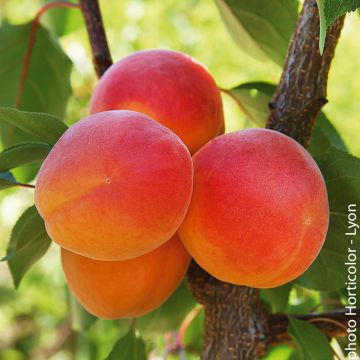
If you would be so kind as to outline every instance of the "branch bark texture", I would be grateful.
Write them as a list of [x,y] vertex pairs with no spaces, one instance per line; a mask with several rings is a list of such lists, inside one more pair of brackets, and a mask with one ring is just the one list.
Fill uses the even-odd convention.
[[204,306],[205,316],[205,326],[204,345],[202,354],[202,358],[207,360],[234,359],[242,360],[249,359],[253,360],[266,353],[266,335],[268,332],[268,317],[264,307],[259,298],[259,290],[243,286],[237,286],[222,282],[216,279],[203,270],[193,260],[187,275],[187,279],[193,293],[197,301]]
[[112,60],[106,37],[105,29],[104,28],[98,0],[80,0],[79,3],[85,22],[92,50],[94,67],[97,74],[99,78],[103,75],[108,68],[112,65]]
[[[269,346],[292,341],[287,334],[288,316],[280,314],[269,316],[260,300],[259,290],[242,286],[237,286],[221,282],[204,271],[193,260],[187,275],[187,281],[197,301],[204,306],[205,314],[205,332],[202,359],[207,360],[256,360],[265,354]],[[323,57],[319,52],[319,18],[316,0],[306,0],[291,42],[280,83],[270,105],[270,114],[267,127],[281,132],[290,136],[306,147],[310,138],[315,120],[326,100],[327,81],[331,63],[343,24],[344,18],[339,18],[329,29]],[[99,78],[112,63],[97,0],[80,0],[80,6],[85,19],[93,54],[94,65]],[[342,313],[298,315],[299,319],[310,321],[330,337],[345,334],[346,316]]]
[[306,0],[291,42],[281,79],[272,101],[269,105],[270,109],[270,115],[268,119],[267,128],[279,131],[291,137],[306,147],[310,138],[315,120],[321,109],[327,102],[327,81],[331,64],[344,21],[344,17],[338,18],[329,29],[323,56],[319,53],[319,36],[320,22],[316,0]]
[[[260,302],[258,290],[224,283],[217,280],[193,263],[188,273],[188,282],[197,301],[204,306],[205,314],[205,333],[202,359],[207,360],[235,359],[242,360],[256,360],[265,354],[269,346],[289,342],[290,338],[287,334],[288,317],[284,315],[268,315]],[[305,0],[288,52],[281,79],[273,99],[269,105],[270,111],[267,127],[283,133],[291,137],[306,147],[309,141],[313,128],[315,120],[321,109],[327,101],[326,96],[328,74],[343,24],[344,18],[339,18],[329,29],[323,57],[319,51],[319,16],[316,0]],[[313,323],[330,336],[344,334],[344,327],[334,322],[322,321]]]

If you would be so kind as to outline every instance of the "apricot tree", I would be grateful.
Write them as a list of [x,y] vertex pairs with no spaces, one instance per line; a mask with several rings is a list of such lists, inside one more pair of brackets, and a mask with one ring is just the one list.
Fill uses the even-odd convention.
[[[360,7],[359,0],[339,3],[333,0],[305,0],[301,6],[297,0],[214,0],[222,18],[237,44],[252,56],[273,61],[284,68],[279,83],[251,82],[221,91],[233,99],[254,125],[268,129],[246,130],[224,135],[224,119],[219,89],[209,73],[193,59],[177,52],[165,50],[140,51],[113,64],[98,2],[94,0],[79,0],[79,4],[65,1],[50,2],[43,6],[31,24],[0,27],[0,39],[4,47],[11,47],[15,40],[22,43],[20,71],[11,71],[13,58],[4,56],[0,61],[5,70],[2,81],[9,83],[9,92],[0,95],[0,125],[3,149],[0,155],[0,188],[35,188],[35,205],[25,211],[14,226],[5,257],[16,287],[33,264],[45,254],[52,240],[61,246],[62,265],[68,285],[81,305],[72,310],[88,320],[84,330],[96,320],[90,313],[104,319],[120,319],[118,326],[127,330],[109,353],[108,359],[146,359],[148,351],[143,339],[151,339],[150,332],[175,334],[176,340],[167,346],[167,352],[206,359],[283,359],[292,358],[324,360],[342,356],[358,359],[356,261],[359,247],[357,209],[360,198],[360,160],[350,154],[340,135],[321,109],[327,102],[328,75],[347,13]],[[54,7],[79,8],[84,20],[92,51],[94,68],[99,79],[89,106],[91,115],[69,127],[64,121],[70,92],[71,62],[57,41],[38,21],[45,12]],[[291,298],[304,292],[304,305],[293,304]],[[317,301],[306,302],[308,292],[315,293]],[[38,88],[50,89],[39,96]],[[186,280],[177,289],[186,272]],[[46,56],[38,50],[46,48]]]

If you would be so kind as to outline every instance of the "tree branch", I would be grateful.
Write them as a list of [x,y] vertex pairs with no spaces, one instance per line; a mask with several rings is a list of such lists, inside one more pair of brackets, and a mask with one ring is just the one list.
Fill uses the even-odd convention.
[[90,42],[92,50],[94,67],[97,74],[99,78],[103,75],[106,70],[112,65],[112,60],[106,37],[105,30],[103,25],[102,18],[99,6],[98,0],[80,0],[79,2],[82,13],[85,21]]
[[[188,273],[187,279],[196,300],[204,306],[205,314],[205,332],[202,358],[208,360],[228,359],[251,360],[259,359],[266,351],[268,346],[291,341],[286,331],[288,322],[286,315],[267,315],[260,301],[258,290],[246,287],[227,284],[217,280],[203,270],[193,262]],[[327,79],[331,63],[343,24],[343,17],[335,21],[329,29],[323,57],[319,51],[319,14],[315,0],[305,0],[302,12],[299,18],[289,49],[282,76],[273,100],[270,104],[270,114],[267,127],[281,132],[290,136],[306,147],[311,135],[315,120],[326,100]],[[343,334],[344,329],[327,320],[322,320],[314,324],[330,336],[337,334]],[[310,317],[317,315],[304,315],[303,319]]]
[[[301,315],[290,315],[298,319],[309,322],[313,324],[329,338],[340,336],[347,336],[347,324],[350,319],[355,319],[358,323],[360,320],[360,309],[356,309],[356,316],[352,317],[345,314],[345,310],[342,309],[324,313],[316,313]],[[287,333],[287,328],[289,321],[288,315],[283,314],[277,314],[269,316],[269,334],[267,338],[267,342],[268,346],[273,346],[286,343],[290,343],[292,340]]]
[[266,354],[266,337],[268,333],[268,316],[263,305],[260,300],[259,294],[259,290],[243,286],[238,286],[222,282],[216,279],[202,269],[192,260],[187,276],[187,280],[194,296],[199,303],[203,305],[205,313],[205,327],[204,342],[202,354],[202,359],[210,360],[229,359],[247,360],[248,359],[254,360]]
[[[327,85],[329,72],[344,22],[344,16],[337,19],[328,30],[327,39],[323,56],[319,53],[319,42],[320,22],[316,0],[306,0],[291,42],[281,79],[272,101],[269,105],[270,111],[267,128],[279,131],[293,138],[305,147],[307,147],[311,136],[315,121],[322,108],[327,102]],[[349,318],[345,314],[344,310],[318,314],[296,315],[296,318],[311,322],[329,337],[346,335],[346,324]],[[288,316],[280,314],[269,316],[268,324],[269,330],[267,341],[267,345],[273,345],[290,342],[291,338],[287,335]]]
[[291,42],[281,79],[272,101],[269,105],[270,109],[270,114],[268,119],[267,128],[279,131],[291,137],[307,147],[313,128],[315,120],[322,108],[327,102],[327,80],[331,64],[344,21],[344,17],[337,19],[329,29],[323,57],[319,51],[319,32],[320,26],[318,10],[315,0],[306,0]]

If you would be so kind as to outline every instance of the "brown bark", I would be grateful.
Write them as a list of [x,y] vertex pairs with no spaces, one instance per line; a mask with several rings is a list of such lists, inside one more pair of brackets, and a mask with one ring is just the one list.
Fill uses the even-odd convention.
[[[268,346],[291,340],[286,333],[288,319],[284,314],[277,317],[266,315],[259,298],[259,290],[223,283],[217,280],[193,263],[188,274],[188,282],[197,300],[205,307],[205,334],[202,358],[206,360],[234,359],[245,360],[257,360],[265,353]],[[282,76],[273,100],[270,105],[270,114],[267,127],[286,134],[299,142],[306,147],[311,135],[315,120],[326,100],[327,79],[335,49],[343,24],[344,17],[337,20],[329,30],[323,57],[319,51],[319,15],[315,0],[306,0],[290,45]],[[323,325],[322,330],[330,330]]]
[[[268,347],[281,343],[286,343],[291,340],[286,332],[288,317],[282,314],[272,315],[267,314],[259,298],[259,290],[242,286],[236,286],[219,281],[204,271],[193,260],[187,275],[189,285],[197,301],[205,307],[205,333],[202,359],[209,360],[237,359],[242,360],[256,360],[266,353]],[[328,73],[343,23],[343,18],[338,19],[329,29],[324,54],[321,58],[318,48],[319,44],[319,18],[315,0],[306,0],[291,43],[281,79],[273,100],[269,106],[271,111],[267,127],[289,135],[306,147],[309,140],[316,117],[326,102],[326,92]],[[97,0],[80,0],[80,5],[85,19],[93,53],[94,65],[99,78],[112,63]],[[306,321],[310,321],[329,336],[345,335],[345,314],[335,313],[300,315],[295,316]]]
[[319,51],[319,31],[320,27],[318,11],[316,0],[306,0],[290,45],[287,58],[279,85],[272,101],[269,105],[270,111],[267,128],[279,131],[291,137],[307,147],[315,121],[321,109],[327,102],[327,81],[331,63],[344,21],[344,17],[338,18],[329,29],[323,57]]
[[99,6],[98,0],[80,0],[79,3],[86,25],[91,47],[92,48],[93,62],[96,72],[99,78],[100,78],[112,63],[111,56],[106,37],[105,30],[103,25],[102,18]]
[[261,355],[266,354],[266,334],[268,333],[267,314],[259,298],[259,290],[242,286],[237,286],[222,282],[216,279],[204,271],[193,261],[188,272],[187,279],[193,293],[197,301],[204,306],[205,314],[205,328],[204,345],[202,354],[202,358],[208,360],[212,359],[216,360],[229,359],[256,359]]

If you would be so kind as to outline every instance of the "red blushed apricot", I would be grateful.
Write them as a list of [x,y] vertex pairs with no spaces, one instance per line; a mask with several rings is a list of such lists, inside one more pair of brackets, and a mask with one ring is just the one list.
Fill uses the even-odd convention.
[[108,69],[96,87],[91,100],[91,113],[115,109],[127,109],[142,112],[175,132],[183,141],[192,154],[206,143],[223,131],[224,121],[221,97],[215,82],[203,66],[185,54],[166,50],[148,50],[137,52],[117,62]]
[[327,192],[323,178],[318,167],[306,150],[290,138],[275,131],[262,129],[249,129],[221,136],[213,140],[194,155],[194,190],[188,213],[178,233],[190,254],[198,264],[215,277],[223,281],[235,284],[261,288],[269,288],[279,286],[296,278],[308,268],[317,256],[324,242],[328,227],[329,215]]
[[109,111],[90,116],[74,125],[66,131],[51,151],[41,167],[36,185],[35,196],[36,206],[44,220],[49,236],[62,247],[81,255],[100,260],[122,260],[140,256],[164,243],[174,234],[181,223],[187,210],[192,190],[192,160],[186,147],[176,135],[165,127],[142,114],[131,111]]
[[64,249],[61,252],[63,268],[68,285],[75,296],[84,307],[91,313],[101,318],[110,319],[137,317],[145,314],[155,309],[165,302],[176,289],[183,278],[189,264],[190,258],[178,237],[175,235],[167,242],[155,250],[140,257],[123,261],[102,261],[90,259],[73,253]]

